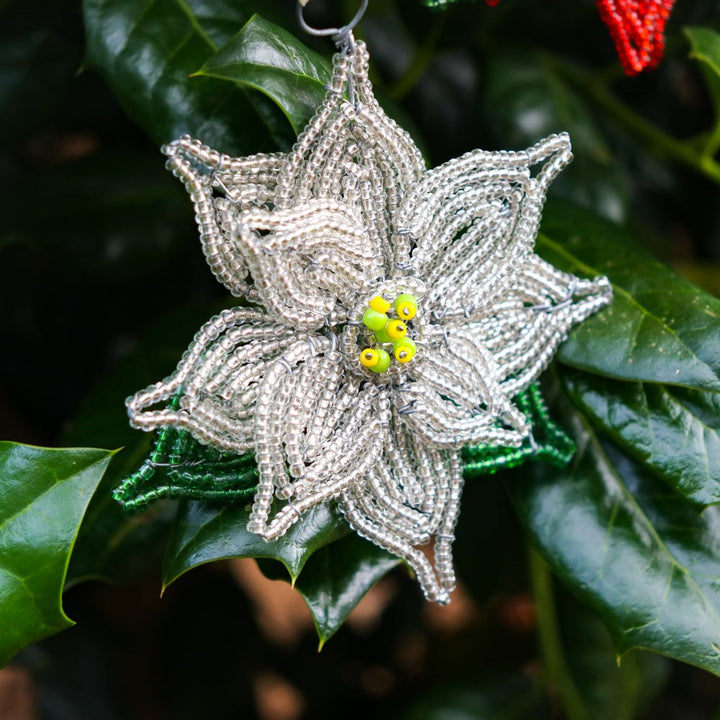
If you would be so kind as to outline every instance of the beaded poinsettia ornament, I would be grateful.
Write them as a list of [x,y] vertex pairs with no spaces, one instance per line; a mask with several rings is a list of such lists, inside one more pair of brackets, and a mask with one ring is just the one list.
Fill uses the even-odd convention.
[[[282,536],[312,506],[334,500],[354,531],[409,563],[428,599],[446,603],[455,583],[451,551],[465,469],[485,471],[543,452],[558,462],[569,458],[569,444],[549,420],[534,383],[571,327],[611,301],[607,278],[582,279],[557,270],[532,252],[547,187],[572,157],[568,135],[555,135],[522,152],[475,151],[428,171],[412,138],[384,113],[371,91],[366,46],[345,32],[326,98],[290,153],[230,158],[187,136],[165,146],[169,168],[185,185],[194,204],[204,253],[215,277],[245,304],[218,314],[201,328],[172,376],[127,399],[132,426],[160,433],[152,458],[116,492],[120,502],[137,507],[158,496],[239,497],[255,492],[247,529],[269,540]],[[158,467],[175,467],[176,474],[159,490],[139,492]],[[546,444],[541,450],[532,428],[542,426]],[[420,548],[434,542],[432,558]]]

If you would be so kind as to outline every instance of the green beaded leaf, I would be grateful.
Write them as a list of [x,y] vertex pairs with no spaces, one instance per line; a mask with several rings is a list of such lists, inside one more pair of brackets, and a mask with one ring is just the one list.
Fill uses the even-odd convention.
[[[257,482],[257,472],[253,455],[249,453],[241,456],[223,452],[197,442],[188,432],[174,428],[166,428],[156,433],[152,451],[139,469],[125,478],[113,495],[128,513],[143,511],[156,500],[172,498],[196,499],[219,503],[248,501],[254,493]],[[533,430],[531,436],[518,448],[483,446],[467,447],[463,449],[464,470],[467,477],[476,477],[519,466],[528,460],[537,459],[559,466],[567,464],[575,449],[572,440],[552,421],[538,386],[534,385],[514,399],[529,420]],[[175,398],[172,404],[176,405],[179,398]]]
[[484,446],[464,447],[462,453],[465,477],[474,477],[516,467],[529,460],[542,460],[557,466],[564,466],[575,452],[575,444],[560,427],[553,422],[538,386],[534,384],[515,398],[515,402],[529,420],[532,428],[531,434],[519,448]]
[[129,512],[141,511],[157,500],[168,498],[202,499],[215,502],[241,501],[250,498],[254,493],[257,482],[257,471],[253,454],[239,456],[222,452],[198,442],[187,432],[173,428],[165,428],[156,433],[154,446],[149,456],[138,470],[125,478],[114,493],[114,498]]
[[79,527],[88,505],[113,455],[113,451],[96,449],[47,449],[2,441],[0,445],[0,636],[0,667],[26,645],[74,625],[62,609],[62,593],[69,562]]

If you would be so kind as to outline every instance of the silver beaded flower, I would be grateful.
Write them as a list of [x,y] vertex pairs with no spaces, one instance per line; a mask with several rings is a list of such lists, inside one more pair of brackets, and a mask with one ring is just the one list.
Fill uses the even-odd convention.
[[[128,399],[130,422],[143,431],[170,426],[188,430],[198,441],[235,454],[254,451],[260,478],[247,528],[269,540],[283,535],[311,506],[335,499],[352,529],[408,562],[428,599],[446,604],[455,583],[451,552],[462,487],[460,451],[464,445],[519,446],[530,433],[529,421],[511,400],[538,377],[571,327],[612,299],[607,278],[586,280],[558,271],[532,252],[547,186],[572,157],[567,134],[552,136],[523,152],[471,152],[428,172],[412,139],[383,113],[372,92],[364,43],[334,58],[334,72],[326,99],[290,153],[229,158],[186,136],[164,147],[169,167],[185,184],[195,207],[204,252],[214,274],[233,294],[253,304],[224,311],[201,328],[173,375]],[[434,540],[432,560],[419,548]]]

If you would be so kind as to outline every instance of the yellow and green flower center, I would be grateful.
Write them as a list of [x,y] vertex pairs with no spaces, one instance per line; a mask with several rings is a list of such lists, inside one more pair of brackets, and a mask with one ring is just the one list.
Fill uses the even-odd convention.
[[409,293],[401,293],[392,303],[380,295],[373,297],[364,311],[362,317],[362,324],[373,333],[376,346],[363,348],[360,353],[359,360],[361,365],[376,373],[385,373],[389,368],[393,359],[400,364],[406,364],[415,357],[417,350],[416,344],[408,335],[409,328],[407,323],[413,320],[417,312],[417,299]]

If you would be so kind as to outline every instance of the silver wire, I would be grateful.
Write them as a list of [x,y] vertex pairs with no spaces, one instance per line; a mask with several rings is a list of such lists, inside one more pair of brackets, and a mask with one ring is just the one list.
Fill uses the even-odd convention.
[[361,20],[367,9],[369,0],[362,0],[360,8],[350,22],[342,27],[338,28],[314,28],[307,23],[304,17],[304,7],[299,1],[297,5],[297,16],[298,22],[303,30],[311,35],[319,37],[332,37],[338,47],[347,43],[352,34],[352,32]]

